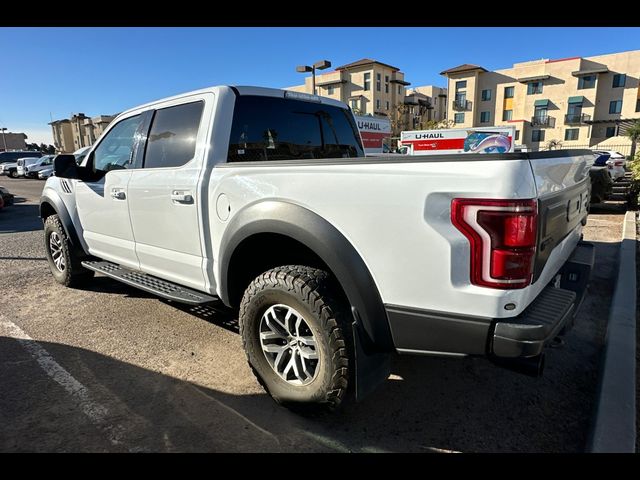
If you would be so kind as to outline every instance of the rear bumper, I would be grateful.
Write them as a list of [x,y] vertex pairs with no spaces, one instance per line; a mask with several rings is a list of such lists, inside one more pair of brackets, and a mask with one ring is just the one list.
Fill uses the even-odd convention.
[[386,308],[395,345],[398,353],[460,355],[486,355],[496,358],[526,358],[538,356],[555,337],[568,331],[572,326],[577,312],[584,298],[593,266],[595,249],[591,243],[580,242],[560,271],[560,288],[549,285],[540,294],[519,316],[511,318],[495,319],[446,314],[387,305]]
[[491,333],[489,345],[490,355],[503,358],[524,358],[537,356],[541,354],[545,346],[561,333],[566,333],[573,325],[576,314],[584,298],[595,259],[595,249],[592,243],[580,242],[559,273],[561,274],[560,289],[548,285],[522,314],[512,319],[503,319],[495,322]]

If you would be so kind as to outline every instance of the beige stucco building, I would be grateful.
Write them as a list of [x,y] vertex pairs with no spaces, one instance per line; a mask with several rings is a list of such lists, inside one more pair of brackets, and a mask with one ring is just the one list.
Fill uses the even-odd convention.
[[[396,67],[374,60],[365,58],[336,68],[335,71],[316,75],[316,94],[338,100],[348,104],[356,114],[388,117],[391,121],[393,135],[399,135],[400,130],[418,128],[424,122],[432,120],[440,121],[446,118],[447,112],[446,103],[447,89],[433,86],[416,87],[410,90],[406,88],[411,83],[404,80],[404,74]],[[289,90],[313,94],[312,76],[307,76],[304,84],[285,88]]]
[[430,107],[427,120],[441,121],[447,119],[447,88],[439,87],[431,85],[421,86],[412,88],[407,90],[407,97],[414,95],[422,95],[429,103]]
[[106,128],[111,121],[115,118],[115,115],[102,115],[91,118],[82,113],[72,115],[71,119],[64,119],[51,122],[54,141],[54,145],[59,153],[71,153],[76,150],[83,147],[90,146],[96,141]]
[[[392,112],[396,105],[404,103],[405,87],[411,83],[404,81],[404,74],[396,67],[366,58],[342,66],[336,67],[334,71],[322,74],[316,74],[316,94],[338,100],[348,104],[357,114],[386,116]],[[313,94],[312,81],[312,76],[307,76],[304,84],[285,88],[289,90]]]
[[74,150],[74,143],[71,122],[67,119],[53,121],[49,124],[52,128],[53,139],[55,148],[58,153],[72,153]]
[[516,143],[526,145],[533,149],[545,149],[550,140],[559,140],[563,148],[596,146],[600,148],[630,146],[630,140],[623,135],[626,126],[640,117],[640,50],[591,57],[576,57],[553,60],[545,59],[517,63],[508,69],[489,71],[479,65],[465,64],[440,72],[448,78],[449,99],[447,103],[448,118],[455,121],[455,127],[468,127],[502,125],[516,125]]

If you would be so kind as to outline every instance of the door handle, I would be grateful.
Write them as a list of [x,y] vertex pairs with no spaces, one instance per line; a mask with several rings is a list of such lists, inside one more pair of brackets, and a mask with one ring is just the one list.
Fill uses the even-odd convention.
[[193,203],[193,197],[189,192],[179,191],[173,191],[171,194],[171,200],[175,203],[189,204]]
[[124,191],[120,191],[112,190],[111,192],[111,196],[113,199],[120,200],[124,200],[126,199],[126,195]]

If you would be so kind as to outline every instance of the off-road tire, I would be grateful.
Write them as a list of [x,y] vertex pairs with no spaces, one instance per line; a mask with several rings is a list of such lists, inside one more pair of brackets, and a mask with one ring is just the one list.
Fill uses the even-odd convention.
[[[45,249],[50,269],[55,280],[62,285],[73,288],[81,287],[93,278],[95,272],[82,267],[79,251],[69,241],[67,234],[58,216],[55,214],[46,218],[44,225],[44,233]],[[61,248],[65,263],[65,267],[62,272],[57,268],[54,262],[50,246],[50,237],[52,233],[56,233],[60,239],[62,244]]]
[[[333,410],[341,404],[347,392],[353,362],[348,308],[338,291],[335,281],[326,271],[299,265],[288,265],[274,268],[260,275],[248,286],[241,301],[239,315],[239,327],[247,359],[257,379],[277,402],[300,411]],[[268,362],[260,344],[259,327],[264,313],[271,305],[284,304],[294,309],[301,314],[316,338],[319,360],[315,377],[308,385],[293,385],[279,376]]]

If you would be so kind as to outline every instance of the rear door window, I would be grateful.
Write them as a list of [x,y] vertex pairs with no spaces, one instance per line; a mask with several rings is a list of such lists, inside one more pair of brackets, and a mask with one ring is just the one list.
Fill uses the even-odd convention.
[[199,101],[156,110],[147,141],[144,164],[144,168],[178,167],[184,165],[194,158],[198,131],[205,102]]
[[228,154],[228,162],[244,162],[311,159],[346,158],[363,157],[364,153],[357,127],[350,112],[346,109],[331,105],[305,101],[263,96],[242,95],[237,97],[235,105]]

